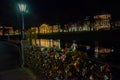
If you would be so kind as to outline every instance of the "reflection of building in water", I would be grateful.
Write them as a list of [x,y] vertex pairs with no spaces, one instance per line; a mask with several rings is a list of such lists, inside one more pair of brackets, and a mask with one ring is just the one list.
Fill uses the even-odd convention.
[[95,52],[102,53],[109,53],[113,51],[113,49],[101,47],[96,47],[95,50]]
[[112,52],[114,52],[114,49],[101,47],[95,47],[95,53],[98,53],[99,56],[101,56],[109,54]]
[[35,44],[42,46],[48,47],[52,47],[54,44],[54,46],[58,46],[59,48],[60,44],[60,41],[59,40],[47,39],[36,39],[36,43],[34,39],[33,38],[32,43],[33,45],[37,45]]
[[94,16],[94,21],[95,19],[93,29],[96,30],[104,29],[107,30],[105,29],[109,30],[110,28],[111,15],[109,14],[102,14]]

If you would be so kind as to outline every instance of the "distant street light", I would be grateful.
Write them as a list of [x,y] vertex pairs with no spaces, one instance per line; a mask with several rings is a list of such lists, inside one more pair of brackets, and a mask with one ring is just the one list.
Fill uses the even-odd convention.
[[18,5],[18,6],[20,10],[22,17],[22,24],[21,35],[23,41],[25,39],[24,26],[24,14],[26,10],[26,4],[22,3],[21,3],[19,4]]

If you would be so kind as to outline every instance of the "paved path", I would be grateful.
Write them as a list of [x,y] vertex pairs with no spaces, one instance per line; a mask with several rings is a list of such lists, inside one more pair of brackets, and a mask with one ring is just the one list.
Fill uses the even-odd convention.
[[21,63],[21,56],[19,50],[19,49],[16,45],[9,42],[1,41],[0,42],[0,80],[34,80],[38,79],[36,77],[32,72],[33,71],[31,71],[27,68],[23,67],[25,68],[20,67]]
[[33,71],[31,71],[27,68],[15,68],[17,69],[13,69],[2,71],[0,71],[0,80],[36,80],[37,79],[36,76],[31,72]]

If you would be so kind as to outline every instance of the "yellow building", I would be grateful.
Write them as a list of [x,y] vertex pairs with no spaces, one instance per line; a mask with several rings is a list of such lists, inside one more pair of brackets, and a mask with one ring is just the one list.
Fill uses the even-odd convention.
[[96,30],[104,29],[105,30],[109,30],[111,26],[110,23],[111,19],[111,15],[109,14],[102,14],[94,16],[94,21],[95,19],[93,29]]
[[39,27],[40,33],[45,33],[43,34],[47,33],[50,33],[51,32],[50,29],[49,25],[45,24],[43,24]]
[[59,32],[60,26],[58,25],[53,25],[53,29],[52,27],[53,30],[51,31],[55,32]]
[[6,31],[7,29],[6,34],[8,34],[13,35],[14,33],[13,27],[5,27]]
[[59,27],[59,25],[55,25],[51,26],[46,24],[42,24],[39,28],[39,32],[42,33],[46,34],[47,33],[51,33],[60,31],[59,30],[60,25]]
[[[13,27],[4,27],[5,33],[4,31],[4,35],[9,35],[13,35],[14,33]],[[3,34],[3,26],[0,26],[0,36],[2,36]]]
[[31,29],[33,33],[37,33],[38,35],[39,31],[39,28],[37,27],[31,27]]

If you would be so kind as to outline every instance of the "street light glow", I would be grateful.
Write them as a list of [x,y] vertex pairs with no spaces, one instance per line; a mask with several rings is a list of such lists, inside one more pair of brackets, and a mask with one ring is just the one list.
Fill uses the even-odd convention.
[[25,12],[26,10],[26,4],[18,4],[19,8],[21,12]]

